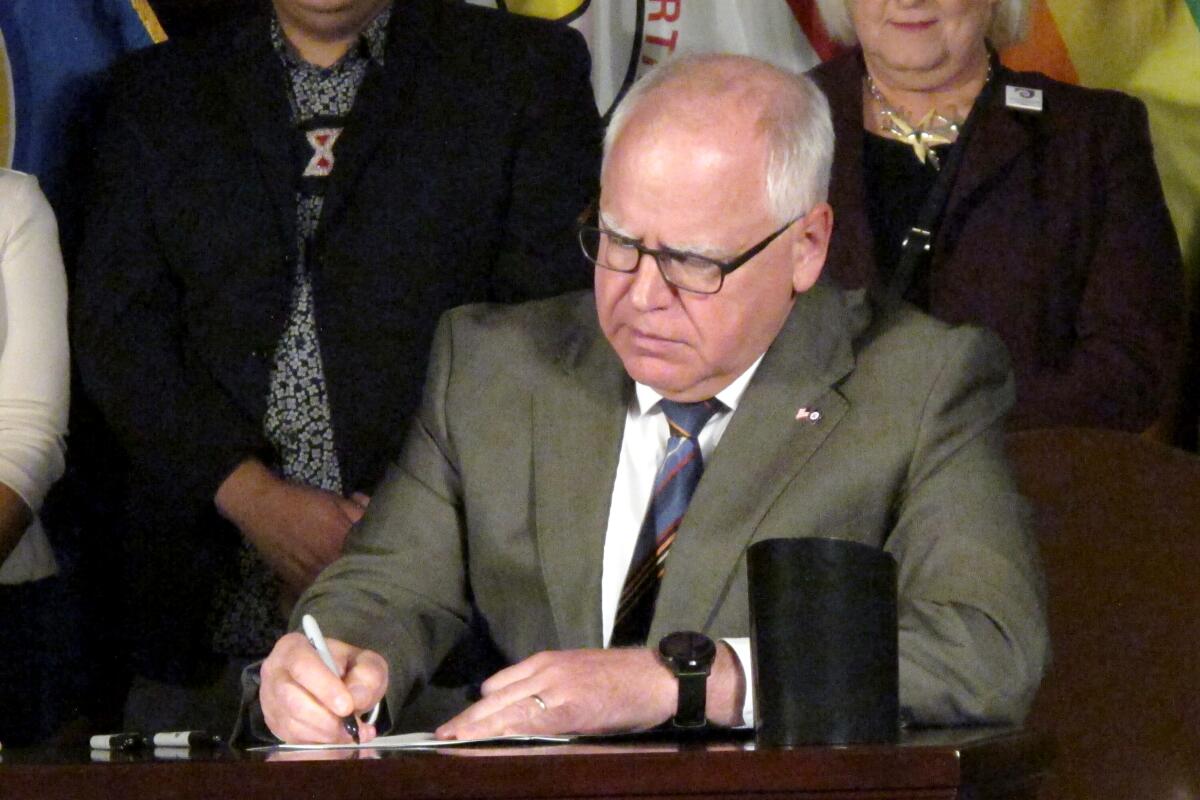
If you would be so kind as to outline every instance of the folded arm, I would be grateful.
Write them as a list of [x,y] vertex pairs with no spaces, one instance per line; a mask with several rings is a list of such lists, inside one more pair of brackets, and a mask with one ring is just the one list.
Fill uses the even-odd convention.
[[0,202],[0,278],[3,287],[0,317],[4,323],[0,363],[0,564],[18,543],[53,482],[63,474],[69,395],[69,375],[66,312],[67,304],[66,282],[54,214],[32,177],[6,173],[0,186],[5,195]]

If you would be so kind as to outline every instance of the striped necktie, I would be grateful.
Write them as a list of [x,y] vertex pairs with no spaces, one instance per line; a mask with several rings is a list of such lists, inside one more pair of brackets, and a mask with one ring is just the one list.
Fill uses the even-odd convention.
[[662,399],[660,405],[668,421],[669,431],[666,456],[656,476],[649,508],[638,539],[618,604],[610,645],[614,647],[644,645],[650,626],[659,587],[665,571],[666,558],[703,469],[702,457],[697,437],[711,416],[723,408],[723,403],[714,398],[692,403],[681,403]]

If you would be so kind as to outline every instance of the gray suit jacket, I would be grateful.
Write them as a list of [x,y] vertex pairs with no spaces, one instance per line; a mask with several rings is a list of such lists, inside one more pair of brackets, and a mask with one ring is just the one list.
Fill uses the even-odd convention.
[[[696,629],[718,638],[749,635],[745,549],[756,539],[833,535],[883,547],[899,561],[901,703],[910,719],[931,724],[1020,720],[1041,676],[1047,649],[1042,586],[1025,504],[1017,493],[1002,454],[1002,420],[1014,394],[1003,349],[992,336],[976,329],[953,328],[908,310],[887,318],[875,317],[860,295],[818,287],[802,295],[750,384],[700,482],[669,558],[649,641],[675,629]],[[402,452],[346,546],[345,555],[327,569],[301,600],[294,614],[315,613],[331,636],[380,651],[391,664],[390,709],[414,699],[476,612],[505,659],[514,662],[541,650],[601,647],[601,574],[604,537],[631,381],[598,327],[591,294],[575,294],[515,307],[467,306],[445,315],[436,334],[424,399]],[[822,411],[817,423],[795,420],[800,406]]]

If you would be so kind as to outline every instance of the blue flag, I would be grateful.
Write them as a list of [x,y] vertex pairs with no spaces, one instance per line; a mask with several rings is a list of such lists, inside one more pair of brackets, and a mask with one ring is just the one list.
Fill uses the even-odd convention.
[[86,103],[100,73],[122,54],[166,38],[146,0],[0,0],[0,165],[38,175],[52,201],[57,193],[65,166],[70,125]]

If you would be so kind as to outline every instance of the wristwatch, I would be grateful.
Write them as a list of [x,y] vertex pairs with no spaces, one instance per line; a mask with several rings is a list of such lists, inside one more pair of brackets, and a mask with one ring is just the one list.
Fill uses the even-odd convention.
[[659,641],[659,655],[678,680],[678,694],[677,709],[672,721],[675,727],[694,728],[703,727],[706,723],[706,682],[716,655],[715,642],[700,632],[682,631],[669,634]]

